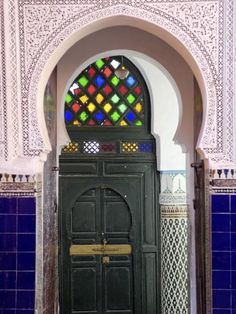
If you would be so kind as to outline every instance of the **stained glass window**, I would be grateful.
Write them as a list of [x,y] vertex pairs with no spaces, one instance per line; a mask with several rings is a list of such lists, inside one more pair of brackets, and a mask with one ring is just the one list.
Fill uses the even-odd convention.
[[[138,70],[124,57],[119,56],[115,57],[109,57],[98,60],[83,70],[70,86],[65,98],[65,109],[64,114],[66,126],[78,128],[82,126],[89,127],[96,127],[100,126],[109,127],[120,127],[124,128],[131,127],[140,127],[145,126],[145,122],[146,106],[144,94],[144,83]],[[126,70],[126,77],[119,77],[119,71],[121,68]]]

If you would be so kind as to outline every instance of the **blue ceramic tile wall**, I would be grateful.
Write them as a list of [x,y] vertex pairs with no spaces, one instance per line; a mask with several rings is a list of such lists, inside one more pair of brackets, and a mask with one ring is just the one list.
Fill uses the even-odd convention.
[[34,314],[35,284],[35,228],[36,224],[35,205],[35,197],[0,197],[0,314]]
[[212,195],[212,290],[213,314],[236,314],[236,195],[222,194]]

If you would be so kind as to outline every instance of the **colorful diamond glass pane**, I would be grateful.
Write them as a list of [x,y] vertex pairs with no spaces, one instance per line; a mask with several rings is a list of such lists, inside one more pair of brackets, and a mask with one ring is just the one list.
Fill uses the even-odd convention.
[[113,59],[111,62],[112,67],[115,69],[117,69],[118,68],[120,64],[117,60]]
[[138,86],[134,88],[135,93],[138,95],[142,94],[141,93],[141,88],[142,87]]
[[93,95],[96,90],[95,86],[91,84],[88,88],[87,90],[90,95]]
[[104,99],[103,95],[99,93],[98,95],[97,93],[96,100],[99,105],[103,100]]
[[124,142],[126,143],[122,143],[122,151],[125,152],[137,152],[138,150],[138,144],[135,142]]
[[153,152],[153,144],[151,143],[141,143],[140,142],[139,147],[140,152],[144,152],[151,153]]
[[87,108],[91,113],[96,109],[96,107],[93,103],[89,103],[89,106],[88,104]]
[[74,90],[74,95],[76,95],[76,96],[80,94],[81,93],[81,89],[79,88],[78,88]]
[[113,125],[110,120],[106,119],[105,121],[104,119],[103,126],[112,126]]
[[70,94],[67,94],[65,98],[66,103],[69,104],[71,102],[72,98]]
[[122,127],[129,126],[143,126],[143,120],[144,102],[142,92],[142,87],[137,79],[136,75],[125,61],[123,66],[128,69],[129,73],[127,78],[122,79],[115,73],[121,66],[120,58],[113,57],[109,57],[98,60],[89,66],[73,81],[65,98],[65,122],[69,125],[80,126],[84,125],[93,126],[118,126]]
[[138,102],[135,106],[135,109],[139,114],[142,110],[142,105],[139,103]]
[[80,116],[81,121],[85,122],[88,118],[88,114],[84,111],[80,114],[79,118]]
[[92,119],[90,119],[87,124],[90,126],[92,126],[96,125],[96,122]]
[[72,110],[76,113],[80,110],[80,105],[77,103],[73,103],[72,107],[71,105]]
[[76,121],[73,121],[73,125],[78,126],[82,125],[81,124],[78,120],[74,120]]
[[79,98],[80,100],[83,104],[87,102],[89,98],[86,96],[88,95],[84,95]]
[[127,93],[128,91],[128,89],[123,85],[122,84],[119,88],[119,92],[123,95]]
[[103,72],[104,76],[105,75],[108,79],[112,73],[112,72],[109,67],[106,67]]
[[102,144],[101,147],[101,152],[115,152],[116,150],[116,145],[114,144],[109,143],[107,144]]
[[111,109],[112,108],[111,104],[107,103],[108,104],[105,104],[103,108],[106,113],[108,113]]
[[103,67],[104,63],[102,59],[100,59],[96,61],[96,65],[98,69],[101,69]]
[[139,120],[135,122],[135,125],[138,126],[142,126],[144,124]]
[[115,122],[120,118],[120,114],[116,111],[114,111],[111,116],[112,121]]
[[130,93],[127,97],[127,100],[131,105],[136,99],[133,94]]
[[123,119],[120,123],[120,126],[127,126],[127,122],[124,120]]
[[108,95],[112,92],[112,88],[107,84],[103,89],[103,90],[106,95]]
[[122,104],[119,105],[118,108],[122,114],[123,113],[126,111],[127,107],[126,105],[122,103]]
[[84,87],[88,84],[88,80],[85,76],[81,76],[83,77],[80,77],[79,82],[82,87]]
[[98,111],[94,116],[98,123],[100,123],[104,120],[105,116],[101,111]]
[[102,75],[97,75],[94,81],[97,87],[100,88],[105,84],[105,80]]
[[73,118],[73,114],[68,110],[66,110],[65,113],[65,119],[67,123],[70,123]]
[[118,103],[118,102],[120,99],[117,94],[114,94],[111,99],[114,104]]
[[88,72],[87,72],[90,78],[92,78],[95,74],[96,72],[94,68],[92,67],[91,66],[88,70]]
[[119,79],[117,76],[113,76],[112,80],[111,78],[111,83],[115,86],[117,86],[118,85],[120,80]]
[[127,79],[126,80],[126,84],[128,87],[132,87],[136,82],[136,81],[134,77],[130,75],[130,77],[129,75]]
[[128,121],[128,122],[133,123],[136,117],[134,113],[130,111],[130,112],[127,113],[126,116],[125,116]]
[[79,87],[78,83],[73,83],[73,84],[70,88],[71,93],[74,95],[75,95],[75,90],[78,89],[79,89]]

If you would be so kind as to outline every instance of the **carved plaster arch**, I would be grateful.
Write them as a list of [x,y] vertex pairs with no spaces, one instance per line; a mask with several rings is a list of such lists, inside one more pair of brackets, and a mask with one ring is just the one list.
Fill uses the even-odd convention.
[[[19,46],[17,51],[20,57],[20,62],[17,62],[17,54],[12,56],[11,62],[15,59],[18,69],[18,89],[20,85],[21,92],[16,97],[21,102],[22,122],[20,129],[14,126],[11,135],[13,139],[22,149],[22,155],[26,157],[36,157],[50,149],[49,142],[47,138],[42,106],[42,95],[48,78],[51,71],[65,51],[71,47],[80,37],[111,24],[130,24],[153,33],[166,41],[180,53],[190,65],[198,81],[203,97],[205,115],[198,144],[198,148],[214,163],[233,163],[232,130],[232,80],[232,57],[226,65],[227,74],[224,78],[223,63],[232,52],[231,37],[228,46],[224,48],[224,40],[231,35],[233,0],[197,1],[179,1],[173,0],[165,2],[159,0],[145,1],[135,0],[131,1],[125,0],[98,1],[88,0],[84,1],[74,0],[63,1],[59,0],[11,0],[4,3],[8,9],[9,21],[5,26],[11,29],[11,43]],[[19,152],[13,151],[9,156],[5,156],[5,161],[18,156]],[[225,28],[224,24],[224,16],[228,17]],[[223,89],[223,79],[226,83],[227,88]],[[13,34],[13,30],[19,35],[19,39]],[[8,80],[13,80],[13,73]],[[14,97],[8,96],[8,101]],[[16,26],[14,19],[19,22]],[[11,21],[15,26],[14,30]]]

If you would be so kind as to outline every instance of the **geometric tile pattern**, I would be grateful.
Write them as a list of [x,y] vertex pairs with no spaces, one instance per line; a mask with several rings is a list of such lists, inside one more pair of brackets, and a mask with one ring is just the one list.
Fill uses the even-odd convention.
[[180,206],[172,205],[174,206],[161,206],[161,292],[162,314],[189,314],[189,292],[188,252],[188,229],[187,206],[184,205]]
[[66,126],[70,126],[75,128],[81,126],[92,127],[101,126],[106,127],[113,126],[126,127],[130,126],[137,127],[143,126],[144,122],[144,97],[145,87],[137,72],[132,70],[127,59],[119,56],[115,57],[110,57],[99,59],[81,72],[79,76],[75,78],[66,95],[65,100],[65,110],[64,114]]

